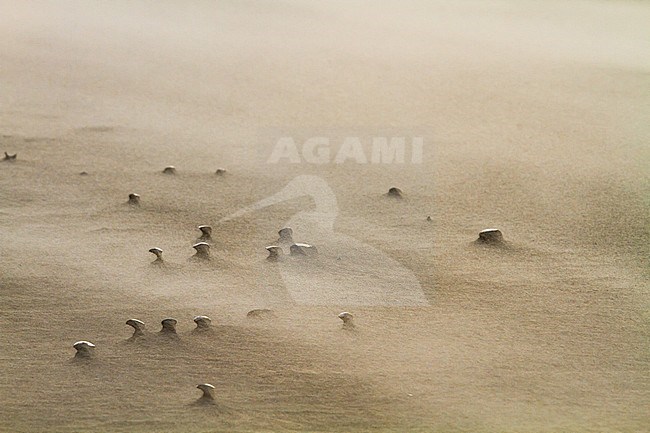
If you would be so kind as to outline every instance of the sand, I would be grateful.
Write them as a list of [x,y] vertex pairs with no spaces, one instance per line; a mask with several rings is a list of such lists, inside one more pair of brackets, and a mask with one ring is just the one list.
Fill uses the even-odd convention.
[[[650,421],[649,293],[650,197],[648,4],[634,1],[518,2],[299,2],[1,2],[0,24],[0,152],[17,153],[16,162],[0,161],[0,431],[10,432],[331,432],[645,432]],[[292,137],[299,149],[311,137],[327,137],[331,154],[322,164],[268,160],[281,137]],[[316,245],[319,256],[269,263],[266,249],[285,225],[292,225],[295,241]],[[372,137],[407,137],[405,163],[372,164]],[[201,223],[214,227],[210,261],[190,261]],[[366,164],[355,158],[335,160],[347,137],[359,139]],[[476,245],[479,230],[495,227],[503,231],[505,245]],[[73,342],[86,339],[97,345],[94,359],[74,360]],[[149,332],[143,341],[130,342],[129,318],[143,319]],[[178,319],[178,339],[166,339],[156,334],[166,316]],[[200,382],[213,384],[218,405],[197,404]],[[210,315],[214,327],[209,333],[193,333],[195,315]],[[423,137],[422,163],[411,162],[411,138]],[[344,310],[355,315],[356,330],[344,331],[337,315]],[[251,320],[245,314],[256,307],[273,309],[275,316]],[[153,266],[152,246],[164,249],[165,266]],[[142,195],[139,208],[125,204],[131,192]],[[403,190],[402,200],[384,196],[391,186]],[[169,164],[177,167],[175,176],[161,173]]]

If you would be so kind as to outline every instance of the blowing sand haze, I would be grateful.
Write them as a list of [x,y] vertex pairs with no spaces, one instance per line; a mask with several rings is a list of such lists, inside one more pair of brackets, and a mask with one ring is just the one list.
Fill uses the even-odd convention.
[[650,421],[650,273],[650,125],[650,4],[640,1],[366,1],[71,1],[0,2],[0,432],[423,432],[645,432]]

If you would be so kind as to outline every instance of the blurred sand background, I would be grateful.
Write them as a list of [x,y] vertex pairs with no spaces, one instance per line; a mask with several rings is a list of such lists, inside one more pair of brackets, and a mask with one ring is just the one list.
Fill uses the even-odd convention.
[[[398,432],[646,432],[650,421],[649,335],[650,143],[650,5],[640,1],[407,1],[276,1],[2,2],[0,6],[0,150],[19,154],[16,163],[0,162],[0,431],[13,432],[393,431]],[[313,197],[298,197],[220,224],[220,219],[276,192],[301,173],[323,178],[336,196],[339,209],[334,228],[340,249],[318,244],[325,258],[345,255],[357,240],[380,251],[414,274],[430,305],[414,307],[295,304],[278,269],[267,262],[265,249],[293,214],[316,207]],[[382,131],[425,136],[423,164],[266,164],[278,136],[376,136]],[[358,291],[366,276],[390,282],[393,274],[373,255],[351,254],[336,274]],[[138,317],[154,332],[169,315],[179,320],[180,341],[128,344],[127,318]],[[206,265],[188,262],[200,223],[214,226],[214,261]],[[508,241],[508,248],[488,248],[471,244],[481,228],[499,227]],[[97,344],[96,360],[73,363],[72,343],[84,338]],[[202,381],[216,385],[219,407],[194,406]],[[209,314],[217,329],[207,337],[191,334],[193,315]],[[347,309],[356,315],[358,332],[343,332],[337,314]],[[273,308],[276,319],[251,322],[245,313],[254,308]],[[154,268],[148,248],[163,247],[169,267]],[[143,196],[139,210],[124,205],[130,191]],[[405,191],[404,201],[381,196],[393,185]],[[293,227],[298,241],[316,242],[302,227]],[[176,177],[160,173],[165,165],[176,165]],[[217,167],[227,168],[228,176],[214,176]]]

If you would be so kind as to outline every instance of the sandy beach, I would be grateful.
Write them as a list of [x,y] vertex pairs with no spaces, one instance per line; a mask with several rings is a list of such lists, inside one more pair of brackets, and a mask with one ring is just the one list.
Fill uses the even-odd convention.
[[[331,1],[118,1],[0,2],[0,432],[645,432],[650,424],[650,125],[650,5],[639,1]],[[278,230],[289,226],[295,241],[315,245],[318,255],[290,256],[287,242],[278,261],[269,261],[266,247],[279,242]],[[200,224],[212,226],[209,261],[194,257]],[[96,345],[91,359],[75,358],[74,342],[85,339]],[[476,243],[482,229],[499,228],[504,242]],[[216,402],[202,404],[197,384],[214,384]],[[175,338],[158,334],[162,318],[178,320]],[[143,320],[147,333],[134,341],[127,319]],[[209,315],[213,325],[207,333],[194,330],[194,316]],[[354,315],[354,329],[345,329],[338,316],[344,310]],[[162,248],[164,264],[153,264],[152,247]],[[259,319],[246,316],[253,309],[273,310]],[[127,204],[129,193],[139,193],[140,205]],[[402,190],[402,198],[385,195],[392,186]],[[163,174],[165,166],[175,166],[176,174]]]

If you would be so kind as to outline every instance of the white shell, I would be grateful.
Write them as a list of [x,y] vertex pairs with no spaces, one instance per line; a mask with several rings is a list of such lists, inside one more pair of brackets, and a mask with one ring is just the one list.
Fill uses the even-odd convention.
[[78,350],[79,348],[83,348],[87,347],[90,348],[94,348],[95,346],[94,344],[88,341],[82,340],[83,341],[78,341],[73,344],[73,347]]

